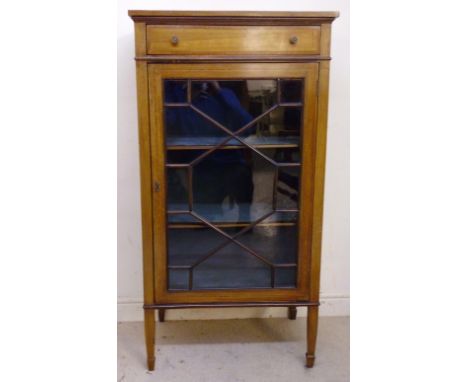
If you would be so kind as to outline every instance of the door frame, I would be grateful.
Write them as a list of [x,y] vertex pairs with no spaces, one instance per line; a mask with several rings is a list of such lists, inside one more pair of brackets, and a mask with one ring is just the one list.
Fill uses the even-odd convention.
[[[151,148],[151,167],[153,190],[152,194],[153,222],[153,257],[154,271],[153,275],[154,299],[156,304],[245,302],[302,301],[309,301],[315,293],[311,294],[311,268],[315,268],[312,259],[312,225],[314,213],[314,187],[317,128],[319,63],[205,63],[183,64],[152,64],[148,64],[149,94],[149,109]],[[174,79],[180,78],[199,79],[245,79],[300,78],[304,79],[303,117],[301,144],[301,169],[300,190],[297,277],[297,289],[277,289],[273,288],[257,289],[242,289],[175,291],[167,291],[167,228],[165,158],[166,153],[163,114],[163,90],[162,81],[169,78]],[[313,276],[319,277],[314,272]]]

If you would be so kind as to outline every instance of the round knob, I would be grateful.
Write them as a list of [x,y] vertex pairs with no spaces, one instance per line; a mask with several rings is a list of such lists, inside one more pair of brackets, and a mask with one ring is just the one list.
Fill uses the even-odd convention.
[[173,45],[177,45],[179,41],[178,37],[176,36],[172,36],[171,38],[171,42]]
[[289,42],[293,45],[297,44],[298,40],[297,36],[292,36],[289,41],[291,41]]

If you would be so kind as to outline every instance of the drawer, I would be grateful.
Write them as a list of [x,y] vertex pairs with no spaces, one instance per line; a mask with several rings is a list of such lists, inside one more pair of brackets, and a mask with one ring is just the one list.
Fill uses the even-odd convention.
[[314,55],[320,53],[320,26],[314,26],[191,26],[170,26],[148,25],[147,30],[147,54],[154,55],[232,55],[236,54],[269,55],[287,54],[298,55]]

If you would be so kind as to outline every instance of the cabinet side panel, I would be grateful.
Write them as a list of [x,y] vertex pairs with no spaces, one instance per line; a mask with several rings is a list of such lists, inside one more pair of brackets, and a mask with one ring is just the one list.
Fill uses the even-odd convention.
[[134,27],[135,33],[135,52],[136,56],[146,55],[147,50],[146,47],[146,34],[147,36],[146,27],[146,23],[138,22],[139,23],[135,23]]
[[152,215],[152,203],[151,196],[152,192],[151,171],[150,148],[149,112],[148,105],[148,85],[147,64],[144,62],[137,62],[136,66],[137,76],[137,90],[138,112],[140,162],[141,201],[142,235],[144,282],[144,299],[145,303],[154,303],[153,284],[153,238]]
[[324,188],[325,162],[326,154],[328,102],[329,70],[330,65],[329,61],[320,62],[319,79],[319,89],[318,110],[317,123],[316,148],[314,179],[313,206],[312,239],[311,283],[311,297],[312,301],[318,301],[319,297],[320,281],[321,248],[322,238],[322,226],[323,210]]
[[320,54],[323,56],[329,56],[330,54],[331,33],[331,24],[329,23],[325,23],[321,25],[321,33],[320,50]]
[[158,303],[161,302],[161,295],[167,288],[167,247],[166,196],[165,155],[165,141],[163,123],[162,77],[158,66],[150,64],[149,67],[149,91],[151,146],[152,180],[157,188],[153,194],[153,208],[152,212],[153,216],[154,250],[154,272],[153,276],[155,291],[155,299]]
[[314,181],[313,177],[314,169],[315,145],[317,110],[317,92],[318,70],[318,64],[307,64],[307,72],[305,86],[305,105],[302,130],[302,156],[300,198],[300,215],[299,222],[300,226],[299,245],[299,252],[301,261],[299,265],[299,289],[304,290],[310,293],[309,289],[310,271],[311,235],[313,208],[311,201],[313,193]]

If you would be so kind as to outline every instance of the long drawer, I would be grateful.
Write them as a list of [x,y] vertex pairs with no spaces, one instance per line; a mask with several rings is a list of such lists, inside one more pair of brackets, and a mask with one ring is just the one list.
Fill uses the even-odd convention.
[[253,55],[279,55],[283,54],[294,55],[314,55],[320,53],[320,26],[187,26],[147,25],[147,55],[222,55],[244,54]]

